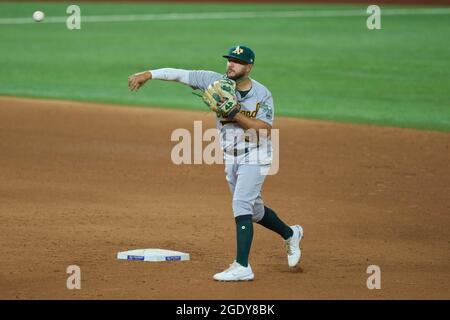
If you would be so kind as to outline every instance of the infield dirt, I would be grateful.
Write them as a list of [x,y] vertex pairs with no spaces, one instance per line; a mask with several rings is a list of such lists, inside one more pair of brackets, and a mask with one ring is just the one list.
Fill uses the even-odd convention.
[[[281,118],[276,118],[274,126],[280,130],[280,172],[266,180],[263,193],[266,203],[290,224],[301,224],[305,228],[301,266],[289,271],[281,238],[257,224],[250,258],[256,281],[245,283],[219,283],[212,280],[213,274],[224,269],[235,257],[235,225],[231,210],[231,200],[222,165],[172,165],[170,154],[175,143],[169,139],[175,128],[185,128],[193,132],[193,120],[202,120],[204,129],[214,126],[213,114],[202,112],[122,107],[64,101],[39,100],[2,97],[0,103],[0,299],[373,299],[450,299],[450,133]],[[190,252],[191,262],[150,263],[116,260],[116,252],[136,248],[160,248]],[[81,290],[68,290],[66,269],[70,264],[81,267]],[[381,269],[381,290],[367,290],[368,265],[378,265]]]

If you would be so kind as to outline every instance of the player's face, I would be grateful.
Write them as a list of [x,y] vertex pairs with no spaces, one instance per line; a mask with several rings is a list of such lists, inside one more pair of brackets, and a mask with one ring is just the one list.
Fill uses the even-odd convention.
[[252,65],[246,63],[239,60],[233,59],[229,59],[227,65],[227,77],[233,80],[235,80],[247,75],[248,75],[251,69]]

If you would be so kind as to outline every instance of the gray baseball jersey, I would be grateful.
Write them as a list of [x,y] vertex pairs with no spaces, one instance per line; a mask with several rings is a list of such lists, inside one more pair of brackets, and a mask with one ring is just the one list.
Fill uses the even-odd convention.
[[[261,194],[262,186],[272,161],[272,146],[270,138],[261,138],[255,139],[247,134],[250,130],[245,130],[234,121],[225,118],[217,117],[215,122],[220,133],[221,146],[224,151],[226,179],[233,197],[232,203],[234,216],[251,215],[254,221],[260,221],[264,215],[264,204]],[[274,117],[274,108],[272,96],[268,89],[258,82],[252,79],[252,88],[245,94],[237,93],[237,97],[241,107],[241,112],[249,118],[261,120],[271,125]],[[195,70],[191,71],[182,69],[165,68],[152,71],[153,79],[181,82],[194,88],[204,90],[212,83],[227,76],[211,71]]]
[[[222,148],[226,157],[234,157],[235,152],[239,153],[248,151],[246,160],[253,161],[257,161],[257,164],[269,164],[272,160],[272,147],[270,139],[257,139],[243,129],[233,120],[229,120],[225,118],[217,117],[216,122],[217,128],[220,132]],[[274,117],[274,107],[272,95],[266,87],[251,78],[252,86],[249,92],[243,96],[237,90],[237,97],[241,107],[241,113],[250,118],[260,120],[272,125]],[[188,83],[192,88],[205,90],[209,85],[218,80],[225,78],[226,76],[217,72],[200,70],[194,70],[189,72],[189,78]]]

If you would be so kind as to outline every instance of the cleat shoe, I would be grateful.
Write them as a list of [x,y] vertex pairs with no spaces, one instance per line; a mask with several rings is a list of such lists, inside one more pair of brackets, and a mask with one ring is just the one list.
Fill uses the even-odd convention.
[[234,261],[230,266],[229,268],[222,272],[218,273],[213,276],[214,280],[221,281],[247,281],[252,280],[254,279],[254,275],[250,266],[250,263],[247,268]]
[[288,263],[289,267],[294,267],[299,263],[301,256],[300,242],[303,237],[303,228],[299,225],[295,225],[290,227],[293,231],[293,236],[285,241],[285,245],[288,259]]

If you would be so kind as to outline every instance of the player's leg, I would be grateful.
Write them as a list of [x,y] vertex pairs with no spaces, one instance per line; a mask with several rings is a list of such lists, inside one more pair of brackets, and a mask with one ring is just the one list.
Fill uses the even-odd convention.
[[254,276],[249,263],[249,255],[253,237],[253,218],[254,204],[256,199],[260,193],[261,187],[265,178],[261,173],[260,167],[256,165],[238,165],[236,171],[232,170],[231,165],[227,165],[226,169],[228,182],[233,194],[233,199],[232,203],[236,226],[236,258],[234,263],[226,270],[213,276],[215,280],[230,281],[251,280]]
[[258,202],[255,205],[255,212],[258,216],[262,217],[256,222],[270,230],[274,231],[278,234],[285,240],[289,239],[293,234],[292,228],[283,221],[280,218],[272,209],[262,204],[262,200],[259,196]]
[[[248,267],[248,257],[253,237],[253,232],[252,215],[248,213],[248,208],[244,208],[240,203],[238,208],[235,202],[238,201],[239,197],[235,197],[236,186],[238,179],[238,170],[239,166],[236,164],[227,164],[225,169],[226,173],[226,178],[232,195],[233,205],[233,210],[235,219],[236,227],[237,248],[236,257],[236,261],[244,267]],[[243,177],[241,172],[241,177],[238,192],[242,192]],[[240,212],[242,214],[236,214],[236,212]]]
[[288,262],[288,266],[293,267],[297,265],[300,259],[301,255],[300,242],[303,236],[303,229],[300,225],[289,226],[284,222],[281,219],[272,209],[264,205],[262,198],[260,193],[255,202],[254,210],[255,212],[254,217],[255,217],[254,221],[263,226],[279,234],[283,238],[287,254]]
[[225,166],[225,171],[226,179],[232,196],[233,198],[236,183],[237,177],[237,173],[238,165],[234,163],[226,163]]
[[236,222],[237,252],[236,261],[244,266],[248,265],[249,254],[253,237],[253,230],[254,208],[255,202],[260,194],[266,175],[262,174],[261,167],[257,165],[244,164],[239,166],[237,173],[237,178],[235,190],[233,197],[233,211]]

